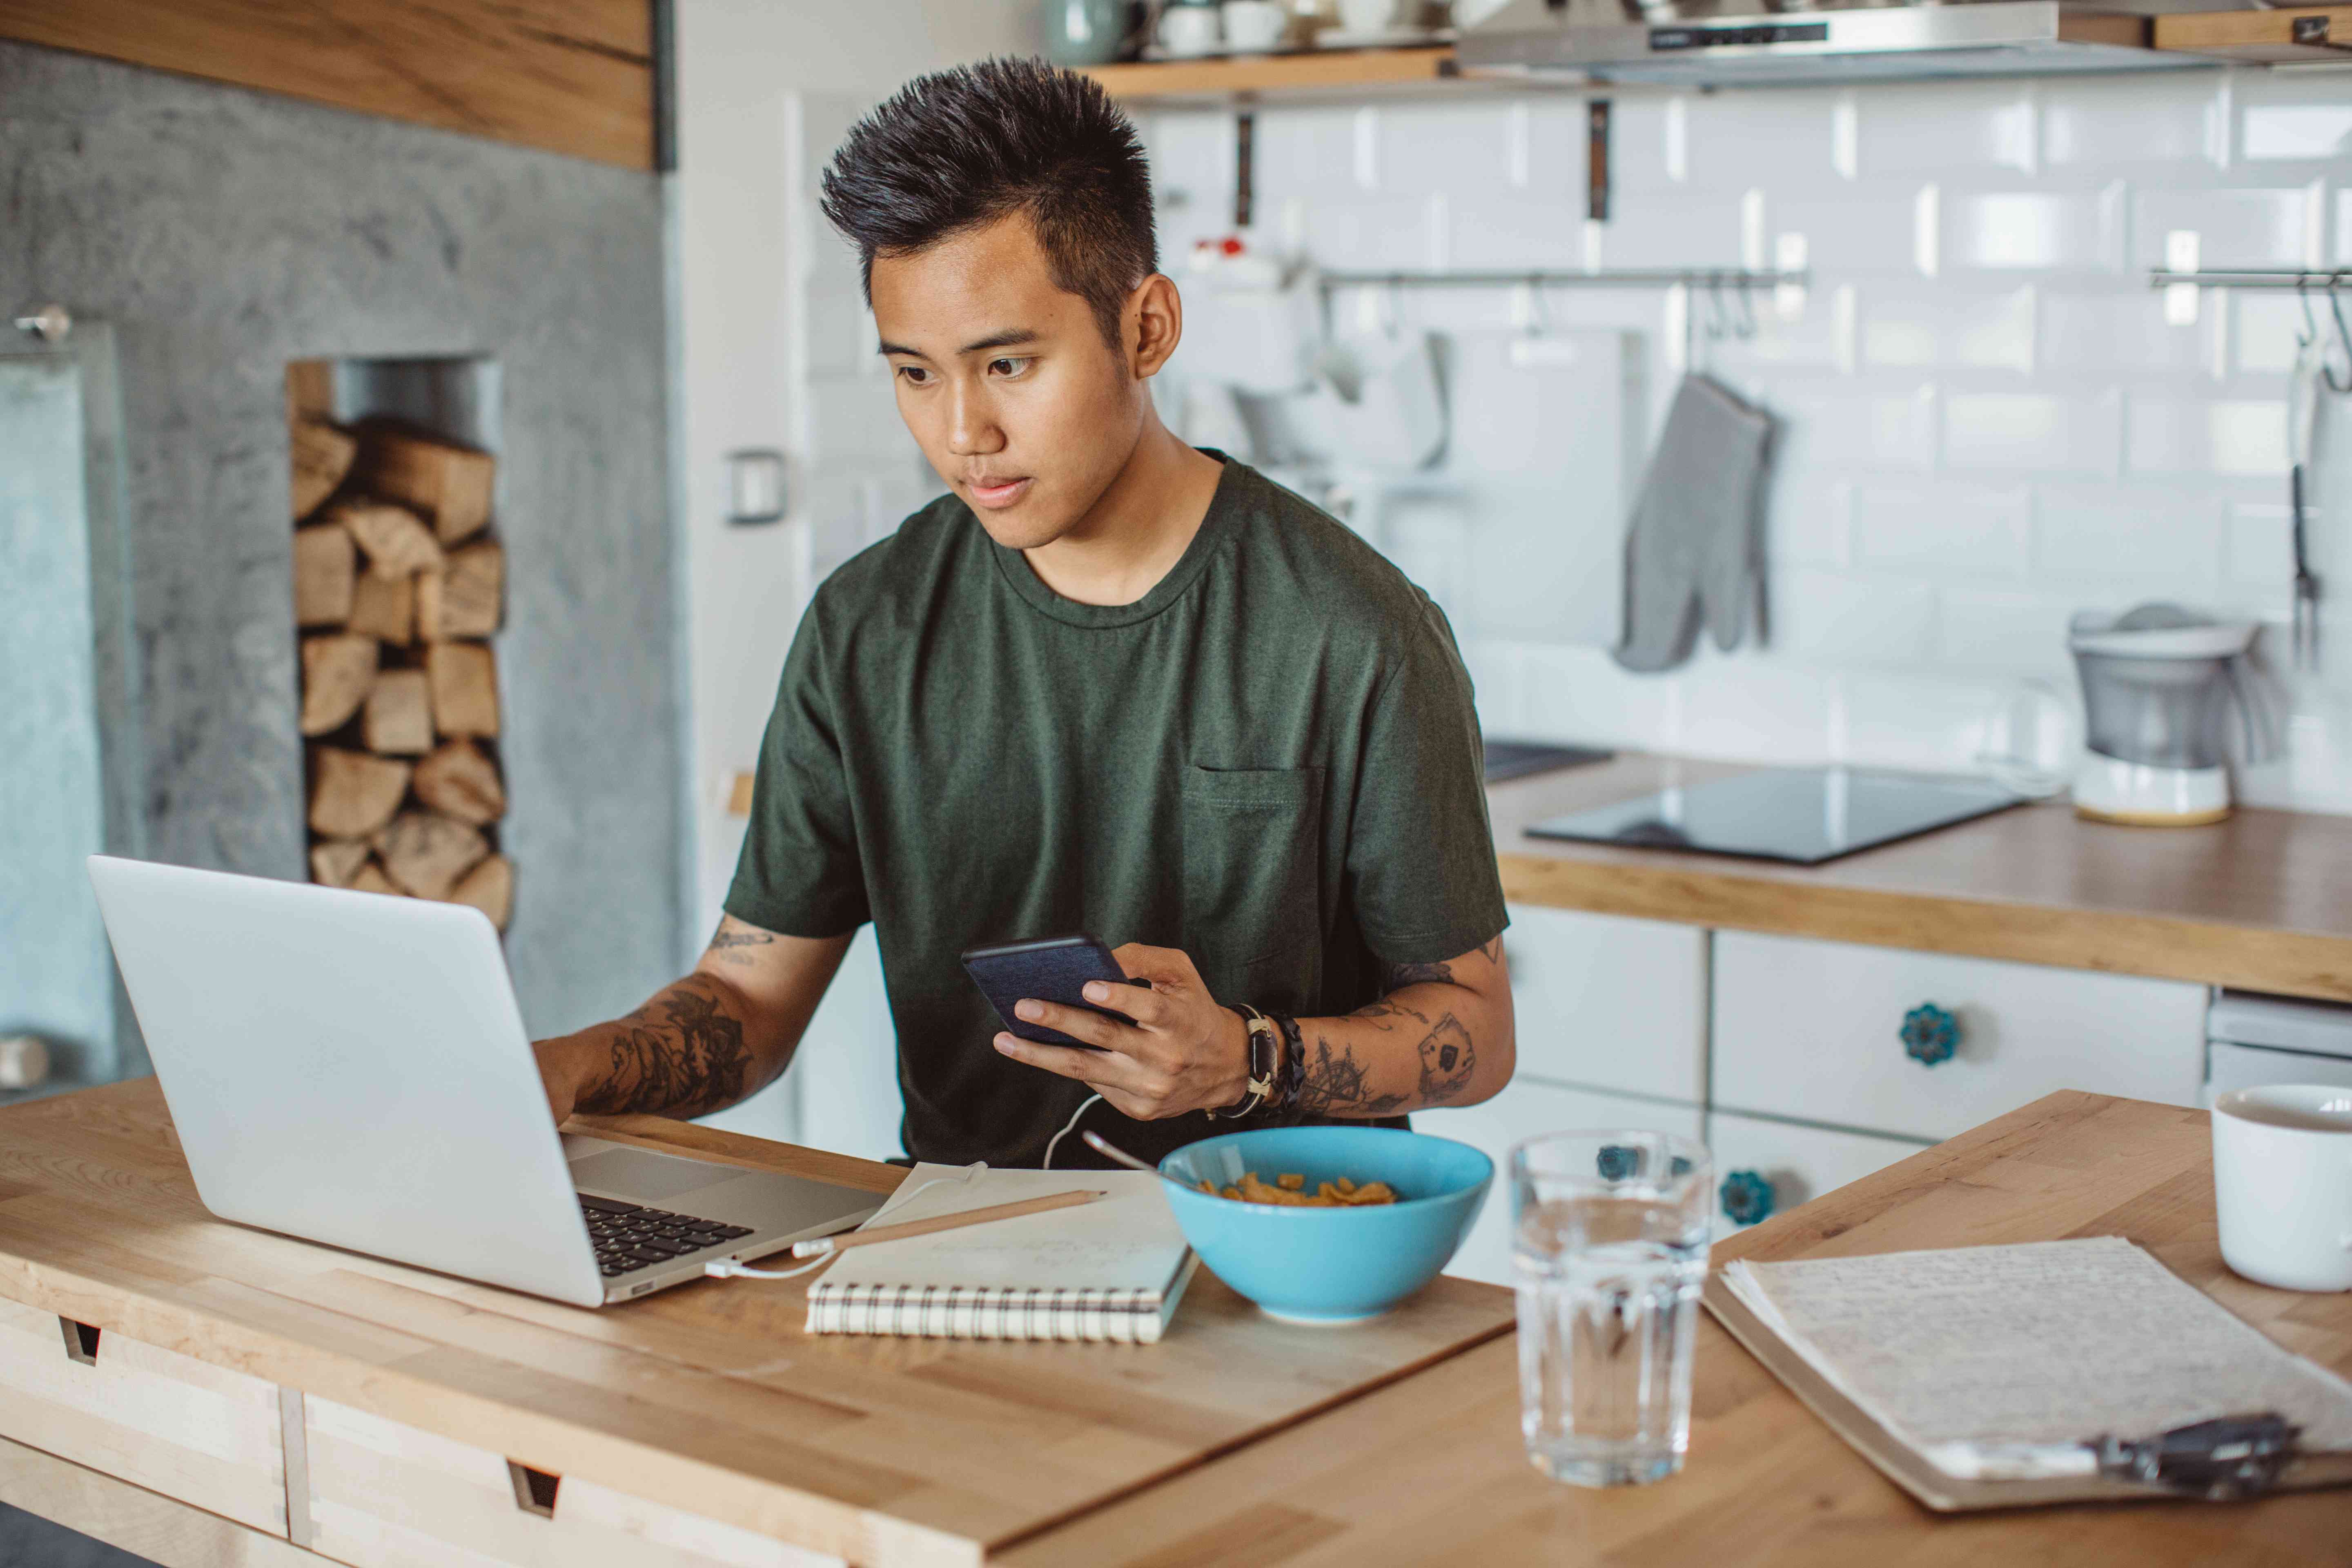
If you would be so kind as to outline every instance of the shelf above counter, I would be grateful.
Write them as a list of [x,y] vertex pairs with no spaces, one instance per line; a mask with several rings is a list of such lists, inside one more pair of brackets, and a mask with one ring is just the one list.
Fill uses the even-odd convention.
[[1491,82],[1461,77],[1450,45],[1380,49],[1332,50],[1118,63],[1083,68],[1115,97],[1131,103],[1196,103],[1355,96],[1439,88],[1478,90],[1525,84]]

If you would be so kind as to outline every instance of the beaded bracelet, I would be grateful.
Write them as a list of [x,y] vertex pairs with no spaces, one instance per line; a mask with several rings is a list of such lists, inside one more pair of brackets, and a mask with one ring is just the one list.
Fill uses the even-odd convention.
[[1274,1014],[1273,1020],[1285,1043],[1269,1102],[1270,1108],[1277,1112],[1295,1113],[1299,1110],[1306,1067],[1306,1055],[1301,1030],[1296,1017]]

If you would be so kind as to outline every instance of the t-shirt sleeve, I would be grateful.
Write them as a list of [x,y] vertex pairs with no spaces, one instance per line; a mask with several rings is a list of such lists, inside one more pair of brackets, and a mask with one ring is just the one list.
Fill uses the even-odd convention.
[[1441,615],[1427,605],[1423,624],[1372,701],[1362,751],[1347,858],[1357,921],[1372,951],[1388,963],[1435,963],[1479,948],[1508,923],[1486,803],[1481,742],[1469,679]]
[[816,615],[804,616],[789,654],[758,763],[749,826],[724,910],[740,921],[780,934],[816,938],[851,933],[870,916],[839,731],[825,679],[825,657]]

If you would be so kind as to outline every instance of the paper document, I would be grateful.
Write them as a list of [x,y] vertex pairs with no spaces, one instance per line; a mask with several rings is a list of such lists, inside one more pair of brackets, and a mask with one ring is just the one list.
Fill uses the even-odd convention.
[[1979,1479],[2062,1475],[2093,1468],[2080,1442],[2105,1433],[2134,1439],[2218,1416],[2273,1409],[2302,1428],[2305,1451],[2352,1450],[2352,1384],[2277,1345],[2126,1239],[2098,1238],[1772,1263],[1734,1262],[1724,1270],[1724,1284],[1814,1369],[1901,1441],[1948,1474]]

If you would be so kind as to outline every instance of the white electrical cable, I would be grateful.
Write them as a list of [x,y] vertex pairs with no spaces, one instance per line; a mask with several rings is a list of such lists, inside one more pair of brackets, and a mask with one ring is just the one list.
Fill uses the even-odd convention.
[[1050,1139],[1046,1147],[1041,1169],[1050,1170],[1055,1152],[1059,1143],[1075,1127],[1087,1110],[1102,1100],[1100,1093],[1095,1093],[1082,1102],[1063,1128]]
[[[831,1252],[793,1268],[776,1270],[754,1268],[730,1258],[724,1258],[706,1264],[705,1278],[728,1279],[790,1279],[820,1268],[839,1256],[838,1252]],[[988,1169],[985,1161],[976,1161],[951,1175],[929,1179],[907,1194],[907,1202],[910,1203],[931,1187],[942,1184],[968,1184]]]

